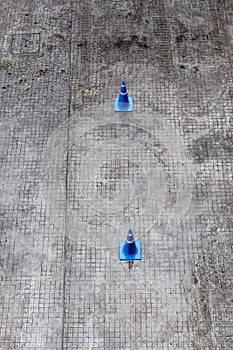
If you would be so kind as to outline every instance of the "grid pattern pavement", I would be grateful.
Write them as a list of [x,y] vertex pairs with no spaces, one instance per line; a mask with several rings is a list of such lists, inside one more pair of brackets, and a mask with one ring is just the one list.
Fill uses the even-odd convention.
[[[31,1],[21,0],[16,3],[11,1],[0,5],[1,46],[0,67],[0,158],[1,292],[0,348],[5,350],[18,349],[30,350],[115,349],[223,350],[231,348],[233,339],[232,272],[232,77],[233,7],[230,0],[224,1],[211,0],[199,1],[173,0],[142,1],[58,0]],[[129,269],[127,264],[117,259],[118,241],[124,238],[130,227],[142,244],[142,260]],[[130,113],[113,113],[113,103],[122,79],[126,80],[129,93],[134,99],[134,111]]]

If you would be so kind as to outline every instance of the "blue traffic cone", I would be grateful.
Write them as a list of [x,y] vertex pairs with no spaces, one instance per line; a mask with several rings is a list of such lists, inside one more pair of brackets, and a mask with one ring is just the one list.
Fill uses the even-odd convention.
[[134,236],[132,230],[129,230],[125,241],[120,241],[119,244],[119,259],[122,260],[126,260],[130,261],[135,260],[141,260],[141,245],[139,240],[136,240],[135,242]]
[[128,96],[125,81],[124,83],[124,79],[121,84],[119,97],[114,99],[114,111],[123,112],[129,112],[133,111],[133,98],[129,97]]

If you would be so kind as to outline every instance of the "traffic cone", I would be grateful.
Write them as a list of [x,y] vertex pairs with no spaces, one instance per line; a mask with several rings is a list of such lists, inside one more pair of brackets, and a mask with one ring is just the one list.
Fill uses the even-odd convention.
[[115,98],[114,101],[114,111],[121,112],[129,112],[133,111],[133,98],[129,97],[128,96],[125,81],[123,80],[121,84],[119,97]]
[[136,240],[135,242],[134,236],[132,230],[129,230],[125,241],[120,241],[119,244],[119,259],[122,260],[126,260],[130,261],[135,260],[141,260],[141,245],[139,240]]

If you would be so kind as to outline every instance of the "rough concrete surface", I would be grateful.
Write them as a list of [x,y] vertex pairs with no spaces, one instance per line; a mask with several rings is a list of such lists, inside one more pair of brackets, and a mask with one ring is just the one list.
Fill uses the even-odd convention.
[[[232,0],[29,0],[9,0],[0,2],[0,151],[1,307],[0,350],[131,350],[229,350],[233,348],[233,264],[232,260],[233,210],[233,116],[232,112],[233,84],[232,80],[233,14]],[[130,271],[127,263],[118,261],[118,241],[124,239],[129,228],[142,243],[142,261],[135,261]],[[117,96],[122,78],[126,80],[129,96],[134,97],[134,111],[130,113],[113,113],[113,99]]]

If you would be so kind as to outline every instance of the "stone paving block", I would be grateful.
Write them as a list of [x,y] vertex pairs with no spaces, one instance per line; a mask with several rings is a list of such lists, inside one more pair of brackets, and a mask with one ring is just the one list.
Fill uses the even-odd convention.
[[23,33],[21,34],[16,34],[12,36],[12,52],[13,54],[16,53],[20,54],[25,53],[32,53],[39,52],[40,42],[40,34],[34,33]]

